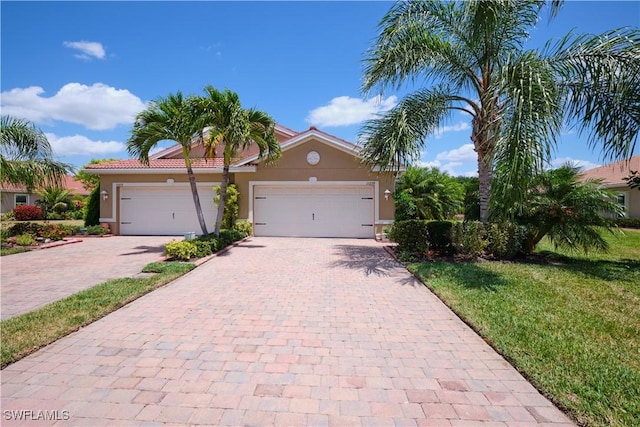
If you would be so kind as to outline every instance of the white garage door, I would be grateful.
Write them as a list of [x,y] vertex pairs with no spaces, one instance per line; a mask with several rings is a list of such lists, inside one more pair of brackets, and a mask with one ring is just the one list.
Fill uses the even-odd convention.
[[254,191],[254,235],[260,236],[323,237],[346,237],[369,238],[374,236],[374,211],[373,186],[255,186]]
[[[122,187],[120,194],[120,235],[183,235],[188,232],[194,232],[199,235],[202,233],[195,210],[192,194],[189,186],[160,186]],[[208,231],[212,232],[217,212],[213,200],[214,194],[213,185],[198,185],[198,192]]]

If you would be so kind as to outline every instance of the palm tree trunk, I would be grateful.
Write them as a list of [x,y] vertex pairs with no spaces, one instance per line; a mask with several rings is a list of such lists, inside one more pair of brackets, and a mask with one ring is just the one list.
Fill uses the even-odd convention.
[[229,181],[229,165],[225,164],[223,168],[222,176],[222,180],[220,190],[220,194],[216,220],[214,233],[217,238],[220,232],[221,226],[222,221],[224,213],[224,209],[226,202],[226,197],[227,189]]
[[187,163],[187,171],[191,190],[198,219],[203,235],[208,235],[206,223],[202,210],[197,189],[196,181],[194,173],[191,164]]
[[492,165],[493,161],[493,145],[488,136],[488,127],[475,115],[471,123],[473,128],[471,139],[474,144],[474,148],[477,154],[479,186],[480,221],[486,224],[489,219],[489,211],[490,201],[491,183],[493,172]]

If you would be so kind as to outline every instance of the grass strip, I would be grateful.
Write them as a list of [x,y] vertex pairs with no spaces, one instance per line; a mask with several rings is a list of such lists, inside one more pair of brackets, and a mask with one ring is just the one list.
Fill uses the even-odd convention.
[[634,426],[640,419],[640,282],[640,233],[629,232],[622,235],[607,237],[612,249],[608,254],[592,254],[586,256],[557,252],[547,241],[539,249],[550,258],[547,264],[501,263],[456,263],[432,262],[409,265],[409,269],[463,319],[484,337],[539,389],[560,407],[568,411],[581,425],[598,426]]
[[2,368],[71,333],[99,319],[138,298],[176,279],[194,268],[194,264],[186,262],[150,263],[141,271],[147,273],[157,273],[153,276],[144,278],[124,278],[111,280],[82,291],[33,311],[0,322],[0,331],[1,343],[0,348]]
[[6,256],[19,253],[28,252],[30,251],[30,249],[22,247],[15,247],[13,248],[0,248],[0,256]]

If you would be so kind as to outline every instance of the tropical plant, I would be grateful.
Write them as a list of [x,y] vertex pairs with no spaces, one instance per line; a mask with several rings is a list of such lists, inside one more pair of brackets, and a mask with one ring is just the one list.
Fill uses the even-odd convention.
[[[222,218],[221,228],[228,229],[233,229],[238,217],[239,209],[239,193],[235,184],[229,184],[227,188],[226,199],[224,207],[223,220]],[[220,201],[221,186],[216,186],[215,189],[216,195],[213,200],[215,204],[219,205]]]
[[532,252],[543,237],[547,236],[556,246],[565,249],[586,251],[590,250],[607,251],[608,245],[602,235],[602,230],[612,231],[616,229],[615,219],[623,215],[623,209],[617,202],[616,193],[605,189],[601,180],[592,179],[580,182],[580,167],[568,164],[559,168],[539,174],[533,182],[527,196],[527,203],[516,217],[516,221],[527,228],[526,246],[522,249],[527,253]]
[[207,128],[206,137],[202,140],[207,157],[214,158],[218,148],[223,160],[223,168],[218,208],[214,234],[219,237],[225,207],[231,164],[237,157],[239,153],[254,145],[258,150],[258,158],[264,158],[268,162],[273,162],[279,158],[281,153],[279,144],[275,137],[275,122],[267,113],[254,109],[243,109],[238,95],[228,89],[220,91],[211,86],[205,86],[206,97],[198,98],[198,109],[203,115],[204,123]]
[[202,141],[204,126],[200,112],[195,107],[195,96],[185,97],[180,92],[156,100],[151,103],[148,108],[137,115],[127,145],[127,149],[130,154],[137,157],[141,163],[149,165],[149,152],[161,141],[169,140],[177,142],[181,147],[197,216],[203,235],[208,234],[207,228],[198,193],[190,155],[192,145]]
[[[627,158],[633,152],[640,127],[640,30],[636,28],[621,29],[594,36],[569,35],[555,45],[549,44],[541,51],[523,48],[532,28],[538,23],[546,2],[541,0],[527,0],[443,2],[414,0],[397,2],[381,20],[379,35],[375,44],[366,54],[363,90],[367,94],[373,89],[399,88],[409,82],[424,81],[431,86],[419,88],[382,116],[366,122],[359,133],[364,142],[363,161],[389,169],[396,169],[413,162],[419,157],[427,138],[457,111],[470,114],[472,129],[471,137],[478,160],[480,219],[486,223],[489,217],[490,199],[521,206],[532,179],[544,169],[563,125],[575,125],[580,133],[586,133],[591,146],[601,145],[604,155],[609,158]],[[563,1],[550,2],[551,18],[557,14]]]
[[25,186],[30,193],[36,188],[48,185],[61,185],[63,177],[74,169],[69,165],[55,160],[51,146],[44,133],[33,124],[26,120],[5,115],[0,118],[0,156],[1,182],[12,185]]
[[[453,217],[456,214],[461,212],[464,197],[463,188],[457,181],[445,172],[441,172],[436,168],[419,168],[410,166],[402,175],[396,185],[396,193],[400,194],[401,204],[403,197],[409,196],[412,200],[415,207],[415,218],[405,218],[408,219],[430,219],[441,220]],[[409,212],[412,206],[408,206]]]
[[39,192],[41,199],[37,202],[41,208],[46,219],[51,212],[61,213],[65,211],[69,208],[71,196],[71,192],[68,190],[60,187],[52,186],[47,186],[42,189]]

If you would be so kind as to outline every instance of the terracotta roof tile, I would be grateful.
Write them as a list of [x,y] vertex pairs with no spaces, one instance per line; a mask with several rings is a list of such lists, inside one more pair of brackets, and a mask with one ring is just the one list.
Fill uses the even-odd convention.
[[[81,182],[75,180],[74,176],[66,175],[63,180],[63,187],[68,190],[75,194],[87,195],[90,193],[86,190],[85,190]],[[4,183],[0,185],[2,191],[15,192],[26,192],[26,188],[22,186],[17,186]]]
[[591,179],[601,179],[605,184],[612,185],[626,185],[624,177],[628,176],[631,170],[640,171],[640,155],[636,155],[627,160],[620,161],[606,165],[594,168],[585,171],[581,174],[582,180]]
[[[145,165],[136,159],[128,159],[122,160],[97,164],[87,165],[85,169],[171,169],[186,168],[184,159],[153,159],[149,161],[149,165]],[[220,158],[211,159],[197,158],[192,160],[192,166],[195,169],[220,168],[223,166],[223,160]]]

